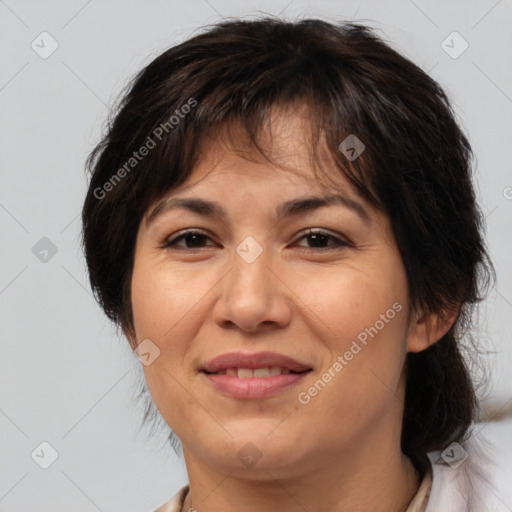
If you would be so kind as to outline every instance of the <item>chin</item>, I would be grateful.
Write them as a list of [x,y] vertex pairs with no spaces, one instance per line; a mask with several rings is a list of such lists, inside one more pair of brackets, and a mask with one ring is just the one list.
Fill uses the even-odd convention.
[[238,434],[226,429],[234,436],[217,441],[211,448],[214,450],[207,455],[214,465],[222,465],[228,472],[234,469],[252,473],[260,471],[264,471],[265,480],[269,475],[266,471],[274,472],[292,465],[297,462],[300,457],[294,437],[285,432],[281,435],[276,435],[275,421],[270,429],[246,429]]

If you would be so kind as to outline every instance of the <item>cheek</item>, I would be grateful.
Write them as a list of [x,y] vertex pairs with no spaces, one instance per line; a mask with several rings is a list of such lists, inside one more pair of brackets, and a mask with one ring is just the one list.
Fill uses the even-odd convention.
[[135,331],[139,340],[149,337],[154,339],[156,343],[162,343],[172,326],[192,308],[194,299],[197,303],[197,291],[186,278],[178,273],[163,269],[158,265],[152,265],[150,261],[141,261],[139,264],[136,260],[132,277],[131,288],[131,298]]
[[294,291],[304,304],[304,314],[308,311],[318,327],[318,336],[327,341],[329,346],[343,351],[349,343],[360,335],[364,340],[364,333],[376,325],[377,330],[388,334],[402,332],[405,327],[403,320],[407,297],[404,274],[400,267],[389,265],[388,267],[352,268],[338,268],[326,273],[310,274],[309,279],[295,280]]
[[382,258],[378,265],[370,265],[365,269],[343,269],[317,280],[310,279],[303,284],[301,295],[308,298],[307,305],[316,315],[322,334],[318,333],[329,355],[325,360],[319,380],[312,390],[311,409],[318,408],[318,415],[327,409],[334,419],[342,415],[357,416],[370,418],[387,407],[394,398],[402,371],[406,350],[407,316],[407,290],[405,272],[397,258]]
[[184,362],[193,328],[193,307],[198,301],[199,290],[195,289],[190,280],[175,272],[163,271],[157,266],[141,263],[135,265],[131,285],[134,327],[138,342],[148,338],[158,346],[160,354],[150,365],[142,367],[149,392],[155,405],[166,422],[181,439],[187,439],[187,430],[192,430],[183,411],[193,411],[197,405],[190,394],[184,391],[184,383],[187,377],[183,374]]

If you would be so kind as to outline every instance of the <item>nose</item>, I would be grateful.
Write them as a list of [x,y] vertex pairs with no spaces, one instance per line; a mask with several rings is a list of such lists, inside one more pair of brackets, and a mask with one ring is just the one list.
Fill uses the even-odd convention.
[[245,332],[253,333],[286,327],[290,322],[292,314],[292,303],[290,291],[279,274],[279,265],[273,264],[268,250],[264,250],[255,260],[245,258],[242,252],[234,254],[231,268],[219,284],[220,290],[218,299],[215,304],[213,311],[214,320],[220,327],[230,329],[238,329]]

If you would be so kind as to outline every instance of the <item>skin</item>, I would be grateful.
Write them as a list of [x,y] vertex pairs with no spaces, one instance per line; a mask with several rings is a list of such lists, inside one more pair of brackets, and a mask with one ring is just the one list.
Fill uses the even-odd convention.
[[[298,111],[273,110],[269,127],[261,136],[273,164],[260,157],[242,141],[232,148],[220,134],[202,147],[202,159],[184,184],[164,197],[198,197],[218,201],[228,213],[226,222],[180,209],[167,211],[148,223],[149,209],[138,230],[131,290],[135,336],[129,339],[133,346],[148,338],[160,349],[160,356],[143,369],[150,394],[163,417],[181,441],[191,488],[182,510],[192,507],[199,512],[280,510],[286,512],[365,511],[377,508],[381,512],[404,511],[417,491],[420,477],[408,458],[399,450],[407,352],[422,351],[448,331],[453,319],[441,325],[434,316],[426,318],[410,310],[406,274],[386,215],[376,210],[355,193],[341,173],[331,171],[329,184],[314,177],[307,150],[306,117]],[[287,355],[314,368],[301,382],[268,399],[245,400],[228,397],[217,391],[199,370],[200,365],[218,355],[239,350],[254,352],[269,350]],[[277,222],[273,212],[278,203],[307,195],[320,195],[327,187],[345,192],[364,206],[369,218],[368,223],[344,205],[331,205]],[[308,404],[299,403],[298,393],[308,390],[351,345],[365,328],[372,326],[397,302],[403,307]],[[252,236],[264,250],[256,260],[248,264],[235,250],[247,236]],[[207,232],[197,246],[190,237],[167,249],[161,245],[180,231],[191,228]],[[318,228],[350,245],[338,246],[325,237],[318,248],[304,232],[308,228]],[[237,452],[251,442],[262,457],[248,468]]]

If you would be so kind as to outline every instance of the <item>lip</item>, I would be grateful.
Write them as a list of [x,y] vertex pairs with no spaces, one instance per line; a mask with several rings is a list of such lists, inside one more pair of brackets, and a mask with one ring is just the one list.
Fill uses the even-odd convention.
[[282,374],[278,376],[258,378],[254,377],[250,378],[242,378],[226,375],[209,374],[202,372],[203,375],[212,383],[215,388],[223,394],[230,397],[245,399],[252,399],[267,398],[276,394],[297,383],[310,373],[310,370],[303,373],[291,374]]
[[[268,351],[255,353],[236,352],[228,353],[218,356],[204,364],[200,371],[218,391],[227,396],[236,398],[249,399],[268,398],[300,382],[312,370],[311,366],[297,361],[291,357]],[[301,373],[291,373],[265,377],[240,378],[235,376],[214,374],[214,372],[231,368],[247,368],[252,369],[268,367],[277,366]]]
[[[288,356],[268,351],[255,353],[237,352],[227,353],[216,357],[204,364],[201,368],[202,371],[211,373],[230,368],[246,368],[253,369],[267,367],[278,366],[283,368],[287,368],[295,372],[301,372],[312,369],[309,365],[299,362]],[[244,380],[263,380],[254,378]],[[273,379],[277,377],[268,377],[268,379]]]

